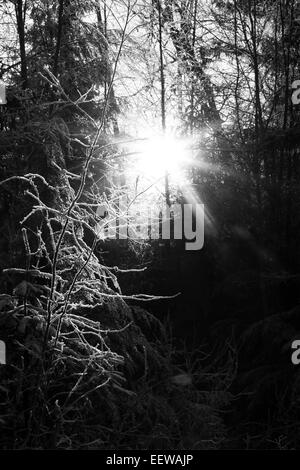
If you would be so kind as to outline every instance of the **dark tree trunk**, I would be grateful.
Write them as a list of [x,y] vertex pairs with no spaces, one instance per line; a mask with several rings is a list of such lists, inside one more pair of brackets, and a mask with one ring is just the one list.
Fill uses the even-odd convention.
[[15,4],[15,11],[16,15],[17,27],[19,42],[20,55],[21,67],[21,75],[22,87],[25,91],[28,85],[27,64],[26,50],[25,43],[25,28],[26,6],[26,0],[23,5],[23,0],[18,0]]
[[59,60],[60,53],[61,49],[62,36],[63,32],[63,24],[64,4],[64,0],[60,0],[59,2],[58,15],[58,28],[57,35],[56,48],[54,58],[53,70],[53,74],[57,77],[58,72]]

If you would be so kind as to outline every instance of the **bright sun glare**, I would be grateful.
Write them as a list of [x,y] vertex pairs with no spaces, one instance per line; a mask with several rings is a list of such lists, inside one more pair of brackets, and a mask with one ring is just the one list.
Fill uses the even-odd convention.
[[167,172],[174,182],[180,183],[184,177],[184,168],[187,164],[189,159],[187,143],[182,140],[172,137],[166,136],[164,137],[157,137],[148,139],[141,144],[138,150],[136,159],[134,165],[134,173],[141,175],[147,178],[157,180],[162,179]]

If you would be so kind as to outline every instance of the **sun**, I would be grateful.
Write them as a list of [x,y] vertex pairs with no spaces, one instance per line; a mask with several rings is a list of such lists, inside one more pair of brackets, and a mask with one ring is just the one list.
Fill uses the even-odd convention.
[[189,159],[189,153],[187,144],[184,140],[170,136],[160,136],[156,137],[150,138],[142,142],[137,152],[137,156],[133,165],[133,171],[136,175],[143,176],[150,180],[162,180],[167,173],[174,183],[180,183],[184,178],[184,171]]

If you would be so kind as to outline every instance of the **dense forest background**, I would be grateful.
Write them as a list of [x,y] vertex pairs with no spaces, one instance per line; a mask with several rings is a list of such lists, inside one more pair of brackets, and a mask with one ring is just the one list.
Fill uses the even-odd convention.
[[[6,343],[7,365],[0,365],[0,449],[294,449],[300,446],[300,371],[291,361],[291,343],[300,337],[300,210],[300,123],[299,104],[292,97],[300,77],[300,2],[293,0],[71,0],[2,0],[0,7],[0,216],[0,339]],[[136,156],[157,134],[172,136],[173,142],[184,143],[188,156],[181,180],[172,180],[172,173],[165,175],[164,189],[155,194],[169,203],[200,203],[205,205],[205,244],[201,251],[187,251],[183,242],[108,240],[94,229],[102,220],[97,209],[106,206],[108,215],[120,219],[120,197],[129,201],[154,199],[146,172],[137,175]],[[148,144],[149,168],[158,164]],[[164,149],[175,156],[175,148]]]

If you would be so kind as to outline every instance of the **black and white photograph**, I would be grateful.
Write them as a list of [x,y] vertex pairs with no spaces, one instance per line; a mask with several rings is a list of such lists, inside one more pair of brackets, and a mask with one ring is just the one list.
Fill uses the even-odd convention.
[[160,465],[184,467],[200,466],[201,455],[250,451],[300,451],[300,0],[0,0],[0,451],[97,451],[102,467],[121,466],[136,468]]

